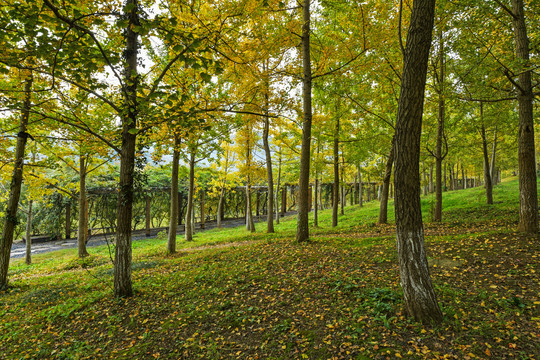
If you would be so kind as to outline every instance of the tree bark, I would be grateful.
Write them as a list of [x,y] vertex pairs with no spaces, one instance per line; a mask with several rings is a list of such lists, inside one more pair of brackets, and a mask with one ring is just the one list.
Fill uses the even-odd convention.
[[122,119],[122,140],[120,162],[119,194],[118,198],[116,244],[114,271],[114,292],[116,297],[128,297],[133,295],[131,275],[132,252],[131,231],[133,200],[133,190],[138,107],[137,97],[138,83],[137,57],[138,53],[138,33],[133,30],[139,26],[138,0],[127,0],[125,6],[128,25],[125,31],[126,47],[125,51],[124,86],[124,105],[125,109]]
[[193,241],[193,218],[194,190],[194,173],[195,161],[196,147],[192,147],[190,150],[189,169],[188,201],[187,203],[185,225],[185,241]]
[[442,31],[439,31],[439,72],[440,76],[438,80],[438,112],[437,133],[437,137],[435,153],[435,185],[436,199],[433,217],[434,222],[442,222],[442,194],[443,190],[442,183],[442,163],[446,155],[443,152],[444,128],[445,122],[445,89],[444,85],[445,77],[445,57],[443,37]]
[[494,133],[493,143],[492,148],[492,155],[491,160],[490,173],[492,184],[492,186],[497,184],[497,178],[496,174],[495,163],[497,147],[497,126],[495,126]]
[[336,227],[338,224],[339,194],[339,132],[339,128],[340,122],[338,117],[335,123],[333,143],[333,157],[334,179],[332,191],[333,196],[332,199],[332,227]]
[[279,224],[280,220],[279,211],[279,194],[281,178],[281,174],[282,156],[280,152],[278,163],[278,175],[276,187],[275,200],[276,224]]
[[387,220],[389,192],[390,183],[392,171],[394,160],[394,155],[395,151],[394,146],[395,138],[393,138],[391,144],[391,148],[387,159],[384,177],[383,180],[383,185],[381,198],[380,203],[379,220],[379,224],[387,224],[388,220]]
[[83,258],[89,255],[88,251],[87,253],[86,243],[88,239],[88,214],[87,216],[88,207],[86,193],[86,180],[88,164],[88,157],[81,154],[79,158],[79,173],[80,177],[79,186],[79,212],[78,235],[77,241],[78,249],[78,257]]
[[8,285],[8,271],[10,259],[10,254],[13,242],[14,231],[17,224],[17,218],[16,218],[22,185],[24,160],[26,143],[29,136],[27,129],[31,106],[31,100],[33,81],[32,73],[29,71],[25,80],[23,109],[22,109],[16,145],[13,170],[8,203],[5,212],[5,217],[3,231],[0,240],[0,290],[6,289]]
[[65,238],[67,239],[71,238],[71,205],[72,204],[68,203],[66,205],[66,213],[65,232]]
[[358,171],[359,191],[359,203],[360,207],[363,207],[363,185],[361,172],[359,166]]
[[395,194],[396,232],[400,280],[404,293],[404,303],[407,313],[416,320],[425,323],[440,323],[443,317],[437,301],[430,277],[424,245],[424,236],[420,200],[420,174],[419,170],[421,129],[425,86],[428,60],[431,43],[434,17],[435,0],[414,0],[404,56],[404,63],[396,126]]
[[178,221],[178,208],[179,194],[178,190],[179,172],[180,149],[181,141],[180,137],[176,134],[174,136],[174,144],[172,164],[171,182],[170,205],[170,209],[169,226],[167,246],[167,254],[174,254],[176,251],[176,241]]
[[520,71],[516,88],[518,96],[519,112],[518,152],[519,170],[520,216],[519,220],[518,231],[528,233],[538,233],[538,207],[535,152],[533,105],[534,98],[531,78],[532,74],[529,51],[530,44],[527,32],[525,17],[523,0],[512,0],[513,21],[516,51],[516,57],[520,60],[523,71]]
[[485,128],[484,124],[483,113],[483,104],[484,103],[480,102],[481,132],[483,152],[484,174],[484,180],[486,192],[486,196],[487,204],[493,204],[492,186],[489,157],[488,152],[488,147]]
[[312,80],[310,54],[310,0],[303,0],[303,15],[302,38],[303,77],[303,114],[302,141],[300,161],[299,193],[298,200],[298,215],[296,241],[301,242],[309,241],[309,224],[308,220],[309,208],[308,194],[309,188],[310,166],[311,154],[310,155],[311,139],[312,115],[312,105],[311,101],[312,85]]
[[266,73],[265,76],[265,109],[263,136],[263,145],[265,153],[266,161],[267,176],[268,190],[268,195],[267,206],[269,210],[267,213],[267,233],[274,233],[273,209],[274,193],[274,189],[272,165],[271,153],[268,139],[269,137],[270,118],[269,115],[269,95],[270,87],[269,80]]
[[32,213],[33,201],[29,199],[28,208],[27,218],[26,229],[26,242],[25,263],[29,266],[32,262],[31,258],[32,238]]

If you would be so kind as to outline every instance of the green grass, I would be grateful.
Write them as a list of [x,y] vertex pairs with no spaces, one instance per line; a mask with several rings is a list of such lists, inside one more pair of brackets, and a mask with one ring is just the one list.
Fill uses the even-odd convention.
[[[431,195],[422,200],[428,257],[433,262],[430,270],[445,320],[439,328],[426,328],[403,315],[393,225],[377,225],[378,203],[347,207],[337,228],[331,228],[331,211],[320,212],[320,228],[312,229],[312,242],[305,244],[295,244],[296,217],[282,219],[274,234],[265,234],[266,223],[257,223],[257,233],[249,233],[243,228],[213,230],[197,233],[193,242],[187,243],[178,237],[178,254],[165,255],[166,239],[148,239],[133,242],[133,277],[135,296],[128,299],[113,299],[112,292],[113,269],[107,246],[88,248],[92,256],[81,260],[76,258],[76,248],[34,256],[34,265],[28,266],[16,259],[9,270],[13,286],[0,296],[0,359],[89,359],[100,358],[123,359],[329,359],[383,359],[390,358],[435,359],[498,358],[535,359],[540,352],[538,345],[540,313],[538,267],[538,237],[516,234],[518,181],[513,179],[497,186],[494,191],[495,205],[484,206],[483,188],[444,193],[444,224],[430,224]],[[388,216],[393,219],[393,207],[391,202]]]

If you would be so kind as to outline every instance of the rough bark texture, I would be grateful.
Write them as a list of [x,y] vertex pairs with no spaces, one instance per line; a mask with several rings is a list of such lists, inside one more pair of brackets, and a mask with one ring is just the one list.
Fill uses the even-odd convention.
[[394,161],[395,148],[394,145],[394,139],[392,139],[391,149],[388,156],[386,164],[385,172],[383,180],[383,185],[380,204],[379,219],[379,224],[387,224],[387,220],[389,192],[392,169]]
[[516,49],[516,56],[522,63],[522,68],[518,80],[517,94],[519,106],[519,122],[518,145],[519,173],[520,215],[518,230],[522,232],[533,233],[538,232],[538,206],[535,158],[534,123],[533,114],[533,90],[531,80],[531,74],[529,56],[529,41],[526,26],[523,0],[512,0],[513,21]]
[[10,259],[10,254],[13,241],[14,230],[17,223],[16,217],[21,190],[23,177],[23,169],[25,150],[28,136],[27,129],[31,105],[31,96],[33,79],[31,71],[27,76],[24,89],[25,95],[17,137],[13,170],[8,203],[5,212],[4,226],[0,243],[0,290],[7,288],[8,284],[8,271]]
[[124,113],[122,119],[122,140],[120,162],[119,194],[118,198],[116,244],[114,274],[114,292],[116,297],[128,297],[133,295],[131,275],[132,252],[131,231],[133,200],[133,191],[135,155],[138,108],[137,99],[138,77],[137,63],[138,45],[138,34],[133,29],[139,25],[138,4],[137,0],[126,0],[128,25],[125,31],[126,47],[125,51],[124,88]]
[[404,303],[407,313],[418,321],[426,323],[441,323],[442,313],[438,305],[431,281],[424,246],[424,237],[420,201],[420,179],[419,172],[420,140],[425,84],[429,52],[431,44],[434,16],[435,0],[414,0],[404,56],[403,72],[396,127],[395,143],[396,149],[395,176],[396,232],[400,280],[404,293]]
[[79,173],[80,177],[79,186],[79,208],[78,231],[77,237],[78,257],[81,258],[85,257],[89,255],[86,248],[86,244],[88,237],[88,218],[87,214],[88,208],[86,193],[86,188],[87,164],[87,157],[83,155],[80,155],[79,160]]
[[171,182],[170,209],[169,226],[167,246],[167,254],[174,254],[176,251],[176,237],[178,222],[178,207],[179,195],[178,190],[179,166],[180,152],[179,148],[181,143],[181,138],[177,135],[175,135],[175,140],[173,152]]
[[309,224],[308,220],[309,208],[309,187],[310,165],[311,156],[310,152],[311,140],[312,114],[312,104],[311,100],[312,84],[312,80],[310,54],[310,0],[303,0],[303,15],[302,38],[303,79],[303,117],[302,140],[300,164],[299,189],[298,200],[298,215],[296,241],[301,242],[309,241]]
[[193,241],[193,222],[192,215],[193,217],[194,191],[194,177],[195,157],[196,149],[192,148],[190,152],[189,169],[189,174],[188,197],[186,210],[185,227],[185,241]]

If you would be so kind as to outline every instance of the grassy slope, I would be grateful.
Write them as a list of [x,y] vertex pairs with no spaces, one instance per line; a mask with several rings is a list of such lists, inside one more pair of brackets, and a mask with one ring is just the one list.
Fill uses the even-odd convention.
[[[135,241],[133,273],[136,297],[118,300],[111,298],[112,268],[106,247],[90,249],[92,256],[84,261],[76,259],[76,249],[34,256],[35,264],[29,267],[19,260],[14,262],[10,274],[13,286],[8,293],[0,294],[0,358],[131,358],[136,359],[169,358],[202,359],[232,358],[251,359],[396,358],[539,358],[540,314],[538,264],[538,238],[514,233],[517,221],[517,180],[511,180],[495,187],[495,206],[480,205],[484,200],[482,188],[444,193],[444,224],[429,224],[432,196],[423,199],[427,244],[433,280],[445,315],[444,325],[436,329],[425,328],[406,318],[402,312],[393,227],[376,225],[379,204],[347,208],[338,228],[331,229],[330,212],[321,213],[320,228],[313,230],[313,241],[308,244],[294,244],[295,218],[283,220],[275,234],[247,234],[244,229],[214,230],[198,234],[193,244],[180,243],[183,249],[175,256],[164,256],[165,240]],[[256,226],[262,232],[265,224]]]

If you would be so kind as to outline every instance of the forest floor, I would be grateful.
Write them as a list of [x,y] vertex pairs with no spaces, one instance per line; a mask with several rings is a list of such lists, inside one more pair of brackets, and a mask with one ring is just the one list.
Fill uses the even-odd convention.
[[266,234],[261,223],[256,234],[246,233],[244,229],[213,230],[198,234],[193,243],[179,242],[179,253],[165,256],[165,240],[141,240],[133,244],[134,262],[132,272],[135,296],[117,300],[112,297],[112,267],[107,248],[92,248],[90,257],[78,260],[73,249],[35,256],[35,264],[28,266],[16,259],[10,271],[11,288],[0,295],[0,358],[63,359],[375,359],[540,359],[540,244],[538,236],[517,234],[518,185],[515,179],[495,186],[495,205],[484,205],[482,188],[444,192],[444,223],[436,224],[429,221],[433,200],[432,195],[423,199],[427,253],[433,282],[445,319],[438,327],[423,326],[404,315],[397,262],[394,225],[375,225],[378,203],[347,207],[338,227],[331,228],[329,212],[322,212],[319,229],[312,228],[311,243],[294,243],[295,219],[291,217],[277,226],[275,234]]

